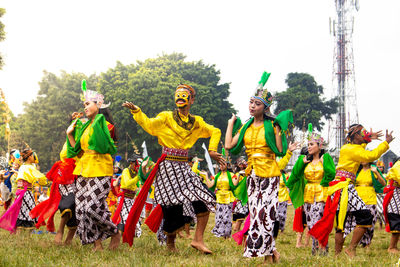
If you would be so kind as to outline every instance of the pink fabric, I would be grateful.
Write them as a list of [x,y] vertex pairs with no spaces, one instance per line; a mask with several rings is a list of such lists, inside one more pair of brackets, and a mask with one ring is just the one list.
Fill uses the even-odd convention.
[[242,245],[244,237],[244,234],[248,231],[250,224],[250,216],[247,216],[242,230],[232,235],[232,237],[236,242],[238,245]]
[[16,229],[16,224],[20,210],[22,205],[22,201],[25,193],[27,191],[27,187],[23,188],[25,189],[18,189],[16,192],[16,196],[17,196],[14,202],[9,208],[3,215],[0,219],[0,227],[11,232],[9,233],[14,233]]

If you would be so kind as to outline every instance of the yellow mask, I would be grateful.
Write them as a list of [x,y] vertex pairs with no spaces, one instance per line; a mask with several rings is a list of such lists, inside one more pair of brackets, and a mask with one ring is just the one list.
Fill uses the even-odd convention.
[[188,90],[184,89],[177,89],[175,93],[175,102],[177,107],[179,108],[187,106],[189,103],[190,98],[190,94]]

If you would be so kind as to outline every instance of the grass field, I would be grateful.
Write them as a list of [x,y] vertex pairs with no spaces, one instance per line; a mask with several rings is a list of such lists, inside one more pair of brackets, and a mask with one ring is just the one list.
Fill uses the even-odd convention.
[[[142,237],[134,240],[134,245],[130,248],[125,244],[121,245],[119,249],[115,251],[92,252],[92,246],[81,246],[79,240],[75,239],[71,247],[56,246],[53,242],[54,234],[10,235],[6,230],[0,230],[0,266],[94,266],[98,267],[105,266],[257,266],[263,264],[263,258],[247,259],[242,257],[242,248],[232,241],[214,237],[210,232],[214,222],[214,216],[212,215],[206,230],[205,239],[209,247],[215,253],[211,255],[203,255],[193,249],[189,246],[190,240],[177,238],[177,246],[180,251],[176,254],[172,254],[166,251],[165,247],[160,247],[156,239],[156,235],[149,231],[145,225]],[[277,248],[281,255],[281,261],[275,266],[395,266],[400,255],[389,255],[387,251],[390,235],[383,230],[376,230],[370,249],[357,248],[357,257],[351,260],[343,254],[338,257],[334,257],[334,242],[332,234],[329,243],[331,248],[327,257],[311,256],[311,248],[295,248],[295,242],[296,234],[292,231],[293,207],[288,206],[288,218],[285,232],[280,234],[277,240]],[[105,248],[109,241],[104,242]],[[345,247],[349,242],[347,238]]]

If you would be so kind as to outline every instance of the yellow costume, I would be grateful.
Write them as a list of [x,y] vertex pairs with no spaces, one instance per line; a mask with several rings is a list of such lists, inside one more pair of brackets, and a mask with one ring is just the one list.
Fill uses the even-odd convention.
[[312,162],[307,165],[304,171],[305,178],[307,182],[304,189],[304,202],[307,203],[322,202],[326,202],[327,196],[327,187],[324,187],[320,184],[324,175],[324,171],[322,162],[318,160],[318,162],[315,166]]
[[[281,174],[280,179],[278,194],[278,201],[280,202],[284,202],[289,200],[289,192],[286,186],[283,175],[282,176]],[[289,149],[286,154],[278,163],[279,169],[282,170],[286,167],[292,155],[292,153]],[[286,177],[287,177],[291,176],[287,174]]]
[[137,184],[139,180],[139,176],[137,175],[133,177],[131,175],[129,168],[125,168],[122,173],[121,176],[121,189],[124,189],[132,191],[136,191],[137,189]]
[[47,184],[47,179],[45,175],[36,169],[36,166],[33,164],[23,164],[19,169],[17,178],[16,179],[17,184],[19,184],[18,181],[23,180],[31,184],[31,185],[37,182],[38,184],[43,186]]
[[88,148],[90,144],[88,144],[90,136],[93,131],[93,129],[90,124],[85,130],[81,137],[80,141],[81,145],[81,148],[84,152],[80,160],[76,162],[76,166],[74,170],[73,174],[84,177],[96,177],[113,176],[113,160],[110,154],[101,154],[95,151]]
[[250,175],[252,169],[254,169],[256,176],[265,178],[272,177],[276,177],[281,175],[280,170],[276,161],[274,152],[270,149],[266,143],[265,138],[265,132],[263,124],[259,126],[255,127],[254,124],[251,124],[246,131],[244,138],[244,145],[246,148],[246,152],[248,159],[248,166],[246,169],[246,175]]
[[[204,122],[203,118],[199,116],[193,116],[195,119],[192,129],[187,130],[177,124],[173,116],[173,111],[165,111],[160,113],[154,118],[148,118],[147,115],[142,112],[140,108],[134,111],[132,110],[133,117],[142,128],[151,135],[158,137],[158,143],[163,147],[189,150],[196,142],[200,138],[206,138],[210,137],[209,148],[210,151],[217,151],[219,139],[220,141],[221,131],[217,128]],[[179,112],[180,119],[185,122],[189,122],[189,116],[185,116]]]
[[376,205],[377,203],[376,192],[373,186],[372,178],[371,175],[371,171],[370,169],[366,170],[362,169],[359,173],[356,180],[355,187],[358,194],[365,203],[367,205]]
[[[228,177],[227,172],[221,172],[221,174],[219,177],[217,181],[216,188],[217,189],[216,196],[216,202],[220,204],[229,204],[235,201],[235,197],[234,197],[229,185],[229,181]],[[235,174],[231,173],[231,177],[235,176],[233,175]]]

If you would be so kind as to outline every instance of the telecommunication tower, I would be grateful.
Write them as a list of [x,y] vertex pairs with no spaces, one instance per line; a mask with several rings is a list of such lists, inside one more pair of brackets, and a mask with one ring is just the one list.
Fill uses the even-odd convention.
[[339,153],[340,148],[345,142],[346,130],[350,124],[358,123],[358,114],[356,94],[354,68],[353,46],[352,37],[354,26],[354,13],[359,10],[359,4],[358,0],[335,0],[336,12],[336,18],[332,20],[330,17],[330,33],[334,36],[333,71],[332,75],[333,91],[333,95],[337,97],[339,101],[339,106],[334,125],[334,134],[336,153]]

